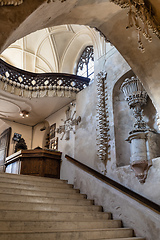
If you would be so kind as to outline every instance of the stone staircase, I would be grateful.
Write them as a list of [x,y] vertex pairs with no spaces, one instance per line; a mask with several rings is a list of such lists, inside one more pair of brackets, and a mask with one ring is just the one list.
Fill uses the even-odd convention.
[[111,214],[102,212],[102,207],[93,205],[93,201],[86,199],[86,195],[79,193],[79,190],[73,189],[73,185],[67,184],[67,181],[57,179],[53,179],[23,175],[19,175],[0,173],[0,240],[103,240],[107,239],[118,240],[118,239],[125,240],[143,240],[145,238],[133,237],[133,230],[128,228],[122,228],[122,224],[120,220],[111,220]]

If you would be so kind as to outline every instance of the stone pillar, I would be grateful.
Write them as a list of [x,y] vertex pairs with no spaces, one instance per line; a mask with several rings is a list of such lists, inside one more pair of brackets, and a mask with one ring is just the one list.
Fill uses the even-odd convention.
[[132,131],[129,135],[128,139],[126,139],[130,144],[130,149],[131,153],[130,162],[131,167],[134,171],[136,176],[141,183],[144,183],[149,169],[152,165],[152,159],[157,157],[160,156],[160,134],[155,131],[151,130],[148,130],[144,131]]
[[127,140],[131,145],[130,146],[131,153],[130,162],[131,167],[134,171],[136,176],[141,183],[144,183],[147,176],[148,170],[150,166],[149,161],[148,163],[147,154],[146,137],[146,132],[142,132],[139,131],[131,133],[130,134]]

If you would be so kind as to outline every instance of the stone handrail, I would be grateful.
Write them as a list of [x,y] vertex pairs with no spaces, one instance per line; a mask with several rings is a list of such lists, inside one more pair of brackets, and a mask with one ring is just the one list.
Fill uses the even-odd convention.
[[62,73],[34,73],[22,70],[12,66],[8,64],[1,59],[0,60],[0,89],[18,95],[22,97],[42,97],[47,96],[51,97],[55,96],[64,97],[74,97],[72,96],[82,90],[89,85],[89,83],[90,79],[75,75]]

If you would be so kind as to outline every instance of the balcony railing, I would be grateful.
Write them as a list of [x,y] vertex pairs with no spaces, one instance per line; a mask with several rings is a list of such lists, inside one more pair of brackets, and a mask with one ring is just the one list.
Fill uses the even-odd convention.
[[0,88],[3,90],[17,95],[31,98],[32,97],[41,97],[48,96],[52,97],[54,96],[67,97],[71,97],[89,85],[89,83],[90,79],[75,75],[62,73],[34,73],[22,70],[12,66],[8,64],[1,59],[0,60]]

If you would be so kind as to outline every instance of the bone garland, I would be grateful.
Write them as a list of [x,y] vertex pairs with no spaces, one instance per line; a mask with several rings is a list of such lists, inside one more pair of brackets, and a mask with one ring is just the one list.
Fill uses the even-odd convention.
[[0,6],[4,6],[9,5],[17,6],[23,3],[23,0],[0,0]]
[[[58,86],[54,85],[55,86],[42,86],[34,87],[26,85],[25,85],[22,83],[20,83],[13,81],[10,79],[0,74],[0,82],[2,82],[2,90],[9,92],[12,94],[15,94],[22,97],[34,98],[37,97],[37,98],[42,97],[49,96],[48,92],[52,93],[52,98],[53,96],[66,97],[75,97],[75,94],[79,92],[80,91],[79,88],[64,86],[66,87],[60,86],[62,87]],[[19,90],[17,94],[17,89]]]
[[98,123],[97,134],[98,156],[100,160],[104,162],[105,167],[105,171],[103,172],[106,172],[106,164],[108,159],[109,151],[109,146],[110,148],[109,142],[110,138],[109,131],[109,121],[107,120],[108,116],[107,106],[106,102],[108,99],[107,93],[105,91],[105,82],[107,75],[108,74],[104,71],[101,71],[101,72],[97,74],[97,92],[98,96],[97,113],[97,119]]
[[129,8],[128,15],[128,27],[127,25],[126,29],[133,27],[135,27],[137,31],[138,39],[138,47],[143,53],[145,50],[145,49],[141,40],[141,35],[143,35],[150,43],[152,40],[152,38],[149,32],[149,30],[152,30],[153,34],[155,34],[160,40],[160,26],[157,19],[156,19],[152,5],[148,1],[148,5],[146,4],[144,0],[110,0],[110,2],[112,2],[118,5],[122,8]]

